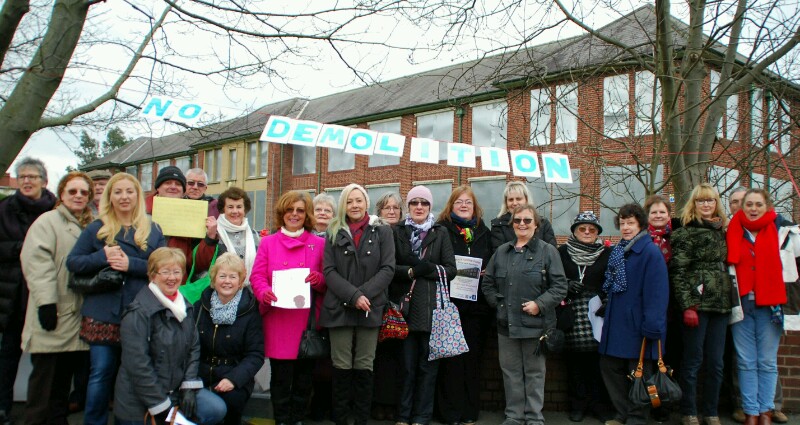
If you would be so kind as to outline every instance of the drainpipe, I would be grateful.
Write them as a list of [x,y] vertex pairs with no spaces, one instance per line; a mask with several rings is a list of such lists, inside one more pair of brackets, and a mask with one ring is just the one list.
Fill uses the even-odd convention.
[[[770,163],[771,157],[769,144],[777,142],[774,140],[769,138],[770,134],[772,115],[770,114],[771,110],[770,109],[772,101],[772,93],[764,88],[764,95],[765,104],[764,108],[766,119],[763,127],[766,135],[762,134],[761,137],[763,142],[765,135],[768,145],[764,151],[765,157],[764,189],[769,193],[770,189]],[[778,118],[777,110],[774,117]],[[773,124],[777,125],[777,122]]]
[[[463,106],[459,106],[455,112],[459,119],[458,143],[462,143],[463,137],[463,124],[465,116],[465,110]],[[457,175],[458,185],[459,187],[462,183],[462,168],[463,167],[459,166]]]

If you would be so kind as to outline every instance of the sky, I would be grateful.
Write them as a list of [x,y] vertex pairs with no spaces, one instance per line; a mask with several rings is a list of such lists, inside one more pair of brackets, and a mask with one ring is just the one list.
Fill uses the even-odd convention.
[[[477,58],[484,52],[511,44],[525,36],[531,21],[546,22],[557,15],[550,2],[521,2],[519,7],[498,11],[496,1],[484,1],[476,6],[488,17],[472,28],[466,28],[462,36],[450,46],[434,49],[441,41],[449,39],[448,26],[438,21],[425,28],[411,23],[398,14],[375,16],[352,24],[342,33],[369,42],[384,42],[401,48],[390,49],[379,45],[345,45],[340,53],[359,70],[366,70],[370,79],[382,81]],[[263,105],[294,97],[314,98],[364,85],[342,63],[336,54],[319,42],[302,42],[300,46],[307,50],[307,57],[284,56],[272,46],[247,39],[247,48],[264,51],[266,56],[280,60],[271,62],[269,72],[263,70],[245,79],[241,88],[218,77],[208,78],[186,72],[174,73],[153,68],[150,62],[142,61],[135,72],[139,77],[152,73],[169,79],[164,88],[175,93],[177,99],[202,103],[217,117],[228,119],[245,113]],[[79,51],[72,60],[91,65],[69,71],[62,85],[63,96],[51,102],[50,108],[64,109],[92,98],[110,87],[129,56],[130,52],[140,41],[147,24],[138,18],[140,9],[157,16],[163,2],[129,0],[125,2],[102,2],[92,6],[84,32],[86,39],[116,40],[117,44],[94,44]],[[161,57],[177,61],[188,69],[200,69],[203,65],[226,55],[234,57],[245,52],[229,47],[225,39],[196,29],[189,31],[173,21],[168,28],[169,46],[159,46]],[[42,159],[49,168],[49,188],[54,188],[67,166],[77,166],[78,160],[68,146],[77,147],[81,127],[72,126],[66,129],[43,130],[35,133],[18,157],[31,156]],[[578,2],[589,17],[589,24],[598,27],[646,3],[631,0],[614,2],[615,12],[602,9],[590,2]],[[158,137],[183,130],[173,124],[139,119],[121,126],[128,137]],[[253,8],[268,7],[270,12],[305,12],[334,3],[326,0],[312,0],[308,2],[274,1],[252,1]],[[122,87],[120,96],[128,102],[140,105],[148,98],[148,84],[140,78],[131,80]],[[576,25],[566,25],[543,32],[535,37],[533,45],[582,33]],[[104,122],[87,130],[96,139],[105,139]],[[288,23],[286,28],[301,32],[308,22]],[[42,8],[38,15],[40,28],[49,13],[49,9]],[[114,104],[107,104],[100,109],[106,116],[112,113]],[[244,22],[242,28],[258,30],[259,26]],[[431,16],[443,12],[431,10]],[[28,22],[29,28],[39,28]]]

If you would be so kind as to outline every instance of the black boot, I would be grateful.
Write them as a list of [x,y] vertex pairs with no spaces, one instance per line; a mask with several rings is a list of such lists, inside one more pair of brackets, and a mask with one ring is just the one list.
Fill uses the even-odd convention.
[[291,425],[292,417],[291,411],[292,407],[291,402],[291,394],[290,389],[285,388],[281,385],[276,385],[270,387],[270,396],[273,408],[273,414],[276,425]]
[[333,419],[336,425],[348,425],[348,415],[350,411],[353,394],[353,370],[347,369],[341,369],[333,368],[332,379],[333,394],[332,407],[332,413]]
[[357,395],[354,400],[353,404],[353,408],[355,419],[355,425],[366,425],[370,415],[370,410],[372,402],[373,388],[373,371],[365,369],[357,369],[352,371],[354,375],[353,384],[354,391]]

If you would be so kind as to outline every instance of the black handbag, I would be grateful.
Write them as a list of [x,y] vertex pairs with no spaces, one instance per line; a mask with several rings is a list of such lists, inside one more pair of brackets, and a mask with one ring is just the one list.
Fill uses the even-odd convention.
[[315,325],[316,321],[315,314],[316,307],[315,300],[315,292],[311,288],[311,307],[308,320],[307,328],[303,332],[300,343],[297,358],[313,359],[330,357],[330,342],[328,333],[326,329],[321,330],[317,330]]
[[414,279],[411,286],[410,290],[405,294],[401,298],[399,306],[399,310],[403,317],[406,318],[409,316],[411,299],[416,281],[416,279]]
[[109,265],[95,274],[86,275],[76,274],[72,274],[67,285],[69,289],[78,294],[87,295],[101,294],[118,290],[124,285],[124,276],[123,272],[112,269]]
[[562,352],[565,344],[565,335],[563,331],[557,328],[550,328],[544,332],[540,337],[536,348],[534,352],[535,355],[542,355],[540,354],[548,355]]
[[682,391],[679,386],[672,378],[673,371],[669,366],[665,365],[662,356],[661,341],[658,339],[658,369],[654,374],[645,380],[643,376],[643,364],[646,345],[646,337],[642,343],[639,360],[636,368],[628,377],[632,379],[633,383],[629,391],[629,400],[636,406],[643,406],[650,405],[655,408],[665,404],[678,402],[682,397]]
[[575,311],[572,305],[572,301],[567,297],[564,301],[555,308],[556,318],[556,328],[564,332],[571,330],[575,324]]

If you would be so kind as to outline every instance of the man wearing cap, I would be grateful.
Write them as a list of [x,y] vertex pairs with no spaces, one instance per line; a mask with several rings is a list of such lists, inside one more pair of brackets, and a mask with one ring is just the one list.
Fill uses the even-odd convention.
[[105,190],[107,184],[112,175],[108,170],[92,170],[87,173],[93,182],[93,186],[94,196],[92,204],[90,206],[94,217],[99,217],[99,203]]
[[201,168],[193,168],[186,171],[186,194],[184,198],[196,200],[203,200],[208,202],[208,216],[212,216],[217,219],[219,215],[219,211],[217,208],[217,199],[205,194],[207,187],[207,173]]

